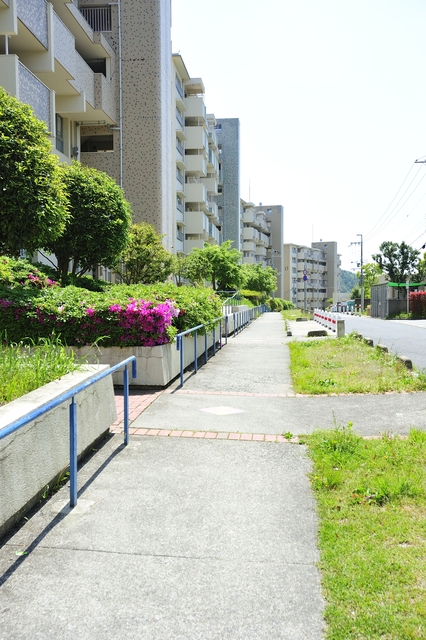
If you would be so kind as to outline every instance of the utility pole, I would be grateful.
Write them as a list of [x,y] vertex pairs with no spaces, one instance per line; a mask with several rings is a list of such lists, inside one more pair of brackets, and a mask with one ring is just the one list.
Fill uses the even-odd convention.
[[363,236],[362,234],[358,234],[356,235],[360,237],[360,241],[355,242],[351,242],[349,246],[354,245],[360,245],[360,278],[361,298],[361,313],[363,312],[364,308],[364,284],[363,261]]

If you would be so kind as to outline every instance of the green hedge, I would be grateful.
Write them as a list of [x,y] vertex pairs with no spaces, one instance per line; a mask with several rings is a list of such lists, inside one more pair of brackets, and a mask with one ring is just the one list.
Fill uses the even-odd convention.
[[[220,300],[211,289],[177,286],[171,283],[152,285],[117,285],[108,287],[104,292],[91,291],[73,286],[64,287],[50,286],[40,289],[34,286],[11,286],[0,285],[0,334],[7,343],[15,343],[25,339],[35,340],[56,336],[69,345],[91,344],[100,339],[100,344],[107,346],[127,346],[123,339],[123,326],[117,314],[112,311],[111,307],[120,307],[125,310],[131,300],[151,302],[150,308],[170,300],[178,313],[172,320],[172,326],[167,328],[167,341],[171,340],[177,332],[187,330],[196,325],[208,323],[222,314],[221,304]],[[134,331],[127,344],[138,344]]]

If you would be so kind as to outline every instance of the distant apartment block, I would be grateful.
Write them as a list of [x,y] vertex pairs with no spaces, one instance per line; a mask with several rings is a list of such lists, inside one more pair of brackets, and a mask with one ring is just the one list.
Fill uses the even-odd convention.
[[173,250],[177,253],[189,253],[193,247],[203,248],[205,243],[220,244],[220,229],[217,200],[219,187],[218,176],[219,167],[218,150],[215,128],[217,122],[213,114],[207,114],[204,99],[204,86],[201,78],[190,78],[181,55],[173,54],[174,80],[173,84],[174,100],[174,126],[173,135],[175,142],[173,153],[176,179],[172,199],[175,218],[176,240]]
[[222,241],[231,240],[233,248],[243,251],[243,227],[240,198],[240,123],[238,118],[218,118],[216,122],[216,130],[219,152],[219,168],[220,190],[218,199],[219,215],[222,231]]
[[267,253],[267,265],[272,267],[276,270],[278,275],[277,280],[277,287],[276,296],[285,299],[284,292],[284,210],[282,205],[260,205],[254,208],[257,214],[264,214],[266,218],[266,222],[269,232],[270,241]]
[[284,298],[292,301],[297,308],[308,310],[316,308],[326,308],[328,299],[340,291],[340,257],[337,251],[337,242],[322,242],[312,243],[311,247],[292,244],[284,244]]

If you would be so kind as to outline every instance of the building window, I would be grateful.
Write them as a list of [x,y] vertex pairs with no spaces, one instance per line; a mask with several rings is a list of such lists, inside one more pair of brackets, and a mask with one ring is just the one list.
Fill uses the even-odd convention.
[[56,149],[62,153],[64,152],[64,148],[63,127],[63,118],[58,114],[56,114]]
[[81,136],[81,151],[87,153],[87,152],[92,153],[98,152],[113,151],[113,135],[112,134],[108,135],[101,135]]

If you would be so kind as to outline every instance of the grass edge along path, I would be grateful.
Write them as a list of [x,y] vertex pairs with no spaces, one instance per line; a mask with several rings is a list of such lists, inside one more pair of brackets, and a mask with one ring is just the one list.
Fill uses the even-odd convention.
[[414,430],[405,439],[383,436],[378,439],[364,439],[354,434],[349,423],[348,427],[316,432],[305,439],[313,465],[311,484],[316,498],[319,521],[318,541],[323,594],[326,600],[325,618],[327,626],[326,640],[402,640],[426,638],[426,433]]
[[352,393],[365,393],[376,394],[390,392],[417,392],[426,390],[426,372],[409,371],[396,356],[384,352],[376,347],[372,348],[352,333],[341,338],[326,338],[321,340],[295,341],[289,342],[292,381],[295,392],[300,394],[325,395]]

